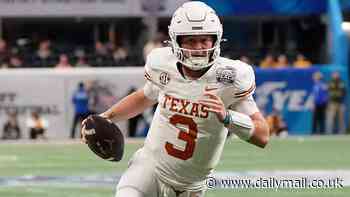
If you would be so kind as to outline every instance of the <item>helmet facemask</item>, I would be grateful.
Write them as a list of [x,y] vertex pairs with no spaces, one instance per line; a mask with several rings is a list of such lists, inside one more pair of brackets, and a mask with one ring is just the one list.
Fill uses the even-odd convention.
[[[192,70],[200,70],[209,66],[213,65],[216,59],[220,53],[220,45],[217,41],[216,37],[213,42],[213,47],[208,49],[187,49],[180,46],[179,42],[173,43],[172,47],[180,63],[189,68]],[[175,39],[178,40],[180,39]]]

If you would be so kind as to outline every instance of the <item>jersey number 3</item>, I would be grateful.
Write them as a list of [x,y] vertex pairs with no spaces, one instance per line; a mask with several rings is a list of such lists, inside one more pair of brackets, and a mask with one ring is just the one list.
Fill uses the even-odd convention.
[[166,141],[165,148],[168,154],[179,159],[186,160],[192,157],[193,155],[196,142],[195,140],[196,140],[198,132],[197,125],[193,120],[192,118],[186,117],[178,114],[174,114],[170,119],[170,123],[175,126],[178,124],[182,124],[183,125],[188,126],[188,132],[186,132],[180,129],[179,131],[178,139],[180,139],[186,142],[186,145],[184,150],[180,150],[174,147],[174,145]]

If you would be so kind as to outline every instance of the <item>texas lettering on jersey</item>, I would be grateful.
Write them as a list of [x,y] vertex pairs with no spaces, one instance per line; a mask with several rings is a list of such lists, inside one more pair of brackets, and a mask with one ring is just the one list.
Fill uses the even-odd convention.
[[165,109],[169,110],[170,111],[179,113],[192,116],[195,117],[204,118],[208,118],[209,113],[208,108],[208,106],[199,104],[200,103],[192,102],[184,99],[176,98],[165,94],[163,103],[161,106]]

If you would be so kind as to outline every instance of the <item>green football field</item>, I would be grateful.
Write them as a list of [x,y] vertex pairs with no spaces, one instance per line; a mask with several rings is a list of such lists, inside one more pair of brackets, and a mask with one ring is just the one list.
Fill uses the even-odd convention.
[[[134,140],[127,143],[125,155],[122,162],[116,163],[104,161],[96,157],[85,145],[75,142],[44,142],[30,143],[26,141],[20,142],[0,142],[0,197],[75,197],[101,197],[114,196],[114,189],[120,175],[126,169],[128,160],[136,149],[142,146],[142,140]],[[223,197],[234,196],[255,197],[265,197],[315,196],[328,197],[332,196],[341,197],[350,197],[349,177],[350,167],[350,136],[336,136],[334,137],[326,137],[273,139],[264,150],[236,139],[228,140],[220,162],[216,170],[218,174],[248,174],[264,172],[266,174],[277,172],[291,172],[306,173],[310,172],[319,173],[319,178],[325,178],[323,172],[330,174],[337,173],[344,180],[343,187],[335,188],[321,188],[315,189],[307,188],[299,189],[295,188],[271,189],[251,188],[247,189],[217,188],[208,190],[206,197],[218,196]],[[278,176],[278,174],[271,174],[271,177]]]

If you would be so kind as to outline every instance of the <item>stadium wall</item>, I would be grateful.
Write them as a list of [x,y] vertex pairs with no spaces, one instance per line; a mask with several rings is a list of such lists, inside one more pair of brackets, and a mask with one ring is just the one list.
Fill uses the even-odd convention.
[[[22,135],[26,138],[28,137],[28,132],[24,123],[32,110],[39,110],[43,115],[49,121],[48,138],[65,138],[69,137],[74,111],[71,99],[74,91],[81,81],[92,86],[94,98],[94,109],[98,112],[102,112],[127,94],[131,87],[140,87],[144,82],[143,76],[144,72],[142,68],[127,68],[104,68],[103,69],[93,68],[64,70],[44,69],[31,69],[1,70],[0,75],[0,112],[0,130],[2,130],[2,126],[6,118],[6,112],[16,110],[19,115],[19,120],[22,131]],[[126,132],[125,122],[117,124]]]

